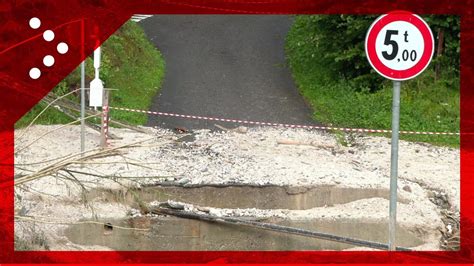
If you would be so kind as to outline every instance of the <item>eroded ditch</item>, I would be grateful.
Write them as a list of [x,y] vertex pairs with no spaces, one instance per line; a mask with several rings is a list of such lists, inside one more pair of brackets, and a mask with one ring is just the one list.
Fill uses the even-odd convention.
[[[66,228],[65,234],[71,242],[82,245],[98,245],[117,250],[341,250],[355,247],[347,244],[270,231],[239,225],[217,223],[166,216],[142,216],[102,221],[117,227],[113,227],[96,224],[78,224]],[[86,196],[90,200],[99,200],[107,202],[119,202],[136,208],[139,202],[165,201],[169,200],[185,202],[206,207],[236,209],[254,208],[264,210],[278,209],[301,210],[347,203],[358,200],[377,197],[388,198],[388,189],[350,188],[334,186],[300,187],[266,186],[261,187],[251,186],[216,186],[208,185],[192,187],[164,186],[143,187],[138,189],[122,190],[101,189],[92,191]],[[287,226],[383,243],[387,242],[387,224],[363,219],[339,219],[335,217],[326,217],[329,219],[303,219],[295,220],[271,217],[263,220],[266,222]],[[398,246],[413,247],[423,244],[422,240],[414,234],[399,226],[397,233]],[[147,231],[127,230],[116,226],[144,229],[150,229]]]

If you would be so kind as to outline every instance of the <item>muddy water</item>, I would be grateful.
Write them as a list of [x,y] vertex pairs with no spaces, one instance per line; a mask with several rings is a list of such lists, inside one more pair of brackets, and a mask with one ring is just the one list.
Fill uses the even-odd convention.
[[[138,231],[115,228],[106,228],[102,225],[90,224],[80,224],[69,227],[65,232],[66,236],[74,243],[84,245],[99,245],[118,250],[171,250],[175,251],[182,250],[341,250],[354,247],[353,246],[329,241],[263,230],[244,226],[221,224],[169,217],[161,217],[155,218],[142,217],[138,218],[110,221],[104,221],[117,225],[128,226],[136,228],[150,228],[150,231]],[[273,222],[278,224],[334,234],[341,236],[351,237],[380,242],[387,242],[387,225],[379,223],[353,220],[323,221],[312,220],[308,221],[295,221],[282,220]],[[397,245],[407,247],[414,247],[424,243],[409,232],[399,227],[397,231]]]
[[[215,223],[170,217],[141,217],[102,222],[134,228],[148,228],[149,231],[126,230],[115,227],[111,230],[102,225],[90,224],[77,224],[66,229],[65,234],[73,243],[84,245],[97,245],[119,250],[340,250],[354,247],[351,245],[270,231],[243,226]],[[376,197],[388,198],[388,190],[377,189],[346,188],[337,186],[297,187],[267,186],[263,187],[239,186],[220,187],[206,186],[189,188],[173,186],[156,186],[124,191],[110,190],[97,190],[89,192],[88,199],[123,203],[132,206],[138,202],[175,200],[203,206],[222,208],[294,209],[300,210],[346,203],[357,200]],[[379,242],[387,242],[388,229],[386,224],[356,220],[274,220],[267,222],[315,231]],[[406,247],[419,246],[422,241],[402,228],[398,228],[397,233],[398,245]],[[400,202],[406,201],[401,197]]]
[[[241,186],[217,187],[207,186],[190,188],[173,186],[162,187],[158,186],[125,191],[95,190],[90,192],[88,196],[88,200],[99,199],[104,201],[121,202],[129,205],[135,203],[139,200],[144,202],[174,200],[202,206],[207,206],[219,208],[247,208],[270,209],[283,209],[302,210],[325,206],[332,206],[336,204],[342,204],[362,199],[379,197],[388,199],[389,191],[385,189],[355,188],[349,188],[333,186],[303,187],[294,187],[272,186],[261,187]],[[407,201],[399,196],[399,202],[405,203]]]

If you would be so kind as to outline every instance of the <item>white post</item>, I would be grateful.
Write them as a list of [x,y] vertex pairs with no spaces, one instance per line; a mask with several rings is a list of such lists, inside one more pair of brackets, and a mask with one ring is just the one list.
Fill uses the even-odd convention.
[[93,63],[95,70],[95,76],[93,80],[91,81],[90,86],[90,101],[89,105],[95,107],[95,108],[100,107],[102,107],[103,103],[103,93],[104,87],[102,82],[99,77],[100,59],[100,55],[101,51],[99,46],[94,52],[94,63]]

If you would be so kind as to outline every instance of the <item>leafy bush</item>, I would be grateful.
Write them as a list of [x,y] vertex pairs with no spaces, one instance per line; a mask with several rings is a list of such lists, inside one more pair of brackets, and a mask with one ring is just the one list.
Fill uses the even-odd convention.
[[[314,117],[317,121],[334,126],[391,129],[392,82],[383,78],[372,69],[365,56],[364,43],[367,30],[377,16],[325,15],[303,15],[296,17],[286,41],[286,52],[289,65],[298,88],[314,109]],[[428,69],[418,77],[402,84],[401,99],[401,116],[400,124],[401,130],[459,132],[460,113],[459,101],[459,17],[451,16],[425,16],[435,35],[444,30],[444,42],[442,54],[433,61]],[[401,135],[403,139],[429,142],[442,145],[459,146],[459,138],[436,136],[413,136]]]
[[[367,31],[377,16],[373,15],[364,16],[348,15],[316,15],[312,16],[297,16],[292,29],[288,37],[287,52],[294,55],[291,62],[293,66],[315,66],[307,71],[318,71],[318,80],[325,82],[342,79],[347,81],[350,86],[359,91],[367,90],[372,92],[381,89],[382,77],[376,74],[366,59],[364,43]],[[438,35],[442,34],[443,43],[441,52],[432,65],[437,67],[445,73],[454,72],[458,76],[459,62],[459,46],[460,18],[456,16],[447,16],[431,15],[423,17],[431,27],[436,39]]]

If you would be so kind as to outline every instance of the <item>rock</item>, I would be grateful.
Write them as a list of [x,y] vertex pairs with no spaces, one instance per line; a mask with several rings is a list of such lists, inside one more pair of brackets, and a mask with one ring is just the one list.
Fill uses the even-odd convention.
[[244,134],[248,132],[248,128],[244,126],[240,126],[238,127],[234,130],[238,133]]
[[178,183],[182,185],[183,184],[189,183],[190,181],[191,180],[187,178],[183,178],[179,180]]
[[410,192],[411,194],[412,190],[411,187],[409,185],[405,185],[402,189],[405,191]]
[[433,199],[435,196],[436,195],[435,192],[431,191],[428,191],[427,194],[428,198]]
[[26,216],[28,214],[29,210],[30,209],[28,209],[24,206],[22,206],[22,207],[18,213],[20,216]]
[[210,212],[210,208],[208,207],[203,207],[197,206],[197,208],[196,206],[197,210],[208,213]]
[[447,228],[447,230],[448,234],[452,234],[453,230],[452,225],[450,224],[448,224],[446,228]]

